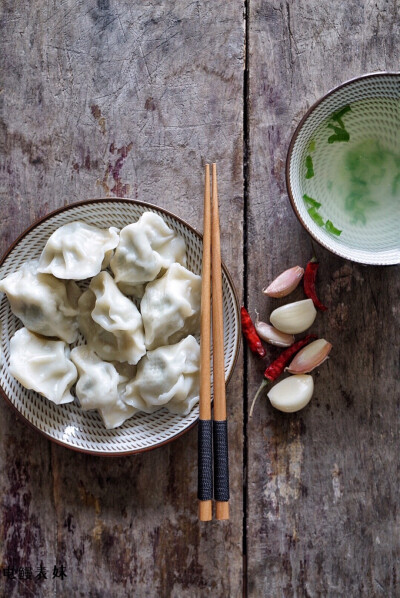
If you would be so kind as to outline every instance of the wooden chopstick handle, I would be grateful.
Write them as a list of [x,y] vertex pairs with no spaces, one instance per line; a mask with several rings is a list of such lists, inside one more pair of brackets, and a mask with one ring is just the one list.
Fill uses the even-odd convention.
[[199,509],[199,516],[200,520],[205,521],[212,519],[213,480],[213,462],[212,439],[212,420],[199,420],[198,427],[198,489]]
[[229,519],[229,478],[228,455],[228,441],[227,420],[219,421],[213,420],[213,427],[214,455],[214,495],[216,502],[216,519]]

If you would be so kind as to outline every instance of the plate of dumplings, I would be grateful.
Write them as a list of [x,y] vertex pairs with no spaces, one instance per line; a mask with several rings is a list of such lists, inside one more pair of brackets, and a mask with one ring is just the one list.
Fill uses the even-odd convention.
[[[202,236],[192,227],[171,213],[148,203],[126,199],[99,199],[75,203],[50,213],[25,231],[8,250],[0,264],[0,310],[1,332],[0,392],[26,421],[54,442],[78,451],[100,455],[132,454],[155,448],[181,435],[194,425],[198,418],[200,349],[199,344],[202,252]],[[225,380],[229,380],[237,358],[240,335],[239,312],[237,298],[229,273],[223,266],[224,354]]]

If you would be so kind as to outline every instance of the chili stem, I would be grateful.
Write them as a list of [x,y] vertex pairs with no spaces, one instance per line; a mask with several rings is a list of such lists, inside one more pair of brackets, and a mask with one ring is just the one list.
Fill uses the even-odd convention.
[[256,393],[252,402],[249,414],[250,419],[252,417],[253,411],[256,401],[258,397],[266,386],[270,383],[269,382],[267,379],[264,379],[261,383]]
[[318,261],[317,257],[316,256],[315,246],[313,241],[311,238],[310,240],[312,248],[312,253],[313,255],[312,260],[314,261]]

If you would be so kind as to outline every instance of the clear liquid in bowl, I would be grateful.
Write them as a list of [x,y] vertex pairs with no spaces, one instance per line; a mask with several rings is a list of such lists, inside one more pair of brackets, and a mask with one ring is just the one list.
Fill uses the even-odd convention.
[[302,183],[303,196],[310,216],[320,225],[328,229],[326,222],[331,222],[334,236],[345,244],[369,251],[384,251],[400,244],[400,102],[394,98],[371,98],[350,104],[335,112],[316,129],[302,157],[304,176]]

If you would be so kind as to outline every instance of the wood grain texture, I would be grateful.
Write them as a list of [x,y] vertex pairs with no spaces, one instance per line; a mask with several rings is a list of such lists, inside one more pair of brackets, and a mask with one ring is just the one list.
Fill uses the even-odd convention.
[[[260,398],[252,420],[243,424],[242,400],[248,403],[262,378],[263,365],[250,355],[240,360],[227,390],[231,486],[231,522],[198,524],[196,482],[197,429],[153,452],[122,459],[90,458],[53,445],[19,421],[3,402],[0,406],[0,473],[2,481],[0,524],[0,570],[10,566],[32,567],[34,576],[42,560],[49,578],[40,580],[0,578],[0,594],[9,597],[198,597],[337,598],[398,596],[399,592],[399,354],[399,268],[369,268],[346,262],[318,247],[321,265],[317,288],[330,310],[318,316],[314,330],[334,343],[331,358],[315,375],[316,389],[312,403],[300,414],[282,415]],[[346,79],[373,70],[398,69],[400,31],[398,2],[386,0],[316,2],[312,0],[225,2],[181,2],[81,0],[48,3],[5,0],[1,6],[1,153],[0,184],[1,251],[36,218],[59,206],[90,197],[132,197],[155,203],[178,214],[200,230],[202,224],[203,162],[217,161],[223,255],[241,296],[244,287],[251,314],[256,307],[264,319],[279,302],[264,297],[260,290],[287,266],[304,265],[311,255],[310,242],[291,210],[284,182],[285,155],[294,127],[309,106],[326,91]],[[67,579],[52,578],[53,566],[67,564]],[[248,54],[245,90],[243,76],[245,47]],[[272,359],[279,352],[271,347],[267,355]],[[243,198],[243,165],[246,172],[244,205]],[[243,162],[243,142],[249,152]]]
[[[267,399],[260,401],[248,426],[247,535],[248,597],[303,598],[399,596],[399,544],[398,489],[400,481],[398,453],[399,435],[399,267],[375,268],[348,263],[317,247],[320,264],[318,291],[330,310],[318,316],[313,330],[333,343],[332,358],[315,373],[315,395],[306,410],[290,416],[273,410]],[[248,305],[253,314],[256,307],[264,319],[282,301],[264,298],[260,289],[284,269],[297,264],[304,265],[312,254],[309,238],[292,212],[285,187],[284,170],[287,147],[297,122],[316,99],[340,82],[371,70],[398,70],[399,37],[398,4],[390,2],[266,2],[251,0],[249,38],[249,99],[250,157],[248,179]],[[251,399],[261,379],[263,366],[248,355],[248,394]],[[272,347],[269,360],[278,354]],[[299,289],[292,299],[303,297]]]
[[[244,36],[242,3],[202,2],[175,3],[102,0],[49,2],[2,2],[2,83],[1,250],[35,219],[62,205],[90,197],[134,197],[167,208],[201,230],[204,161],[218,162],[223,257],[241,294],[243,275],[242,247],[243,227],[243,88]],[[0,569],[10,565],[36,568],[42,560],[48,571],[48,580],[13,580],[0,576],[0,594],[9,597],[42,596],[108,597],[143,596],[149,597],[240,596],[242,591],[242,368],[239,364],[227,392],[233,494],[230,523],[199,524],[197,517],[197,429],[155,452],[122,459],[91,458],[54,446],[18,421],[5,404],[1,404],[0,466],[2,475]],[[67,579],[52,578],[53,566],[64,562],[67,568]]]

